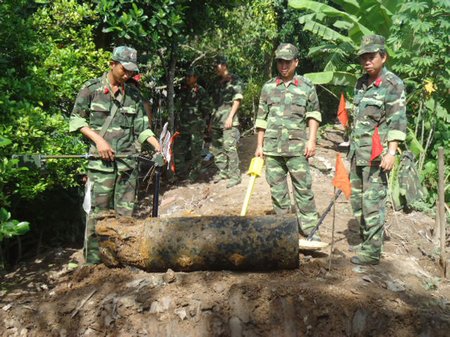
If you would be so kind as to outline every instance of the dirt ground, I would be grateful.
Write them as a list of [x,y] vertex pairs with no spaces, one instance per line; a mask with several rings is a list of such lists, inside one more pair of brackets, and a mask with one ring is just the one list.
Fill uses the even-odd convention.
[[[434,220],[421,212],[407,213],[389,211],[385,245],[382,262],[376,266],[361,267],[350,264],[349,245],[358,243],[358,227],[352,217],[350,203],[342,195],[338,200],[335,212],[335,242],[332,254],[329,247],[317,252],[300,251],[300,265],[299,269],[259,273],[216,271],[148,273],[131,267],[110,269],[103,265],[82,267],[81,251],[68,248],[52,251],[32,261],[22,264],[14,271],[2,276],[0,292],[0,336],[230,336],[234,337],[279,336],[305,336],[342,337],[346,336],[407,337],[450,337],[450,282],[442,277],[437,246],[433,239]],[[239,151],[242,163],[243,183],[227,190],[225,181],[214,184],[208,180],[212,173],[196,184],[180,183],[176,186],[163,186],[161,197],[160,216],[165,217],[239,214],[249,178],[245,174],[254,151],[255,135],[241,139]],[[311,163],[316,204],[320,213],[329,205],[334,193],[331,181],[333,176],[337,146],[342,140],[340,130],[334,129],[323,134],[319,141],[317,154]],[[271,214],[270,192],[265,177],[257,179],[248,212],[249,216]],[[333,212],[329,213],[321,227],[322,240],[331,243]],[[140,214],[149,214],[149,209],[143,207]]]

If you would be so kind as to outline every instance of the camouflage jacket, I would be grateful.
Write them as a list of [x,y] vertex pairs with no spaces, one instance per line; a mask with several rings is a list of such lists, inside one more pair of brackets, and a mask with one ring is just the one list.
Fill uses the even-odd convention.
[[[388,148],[388,142],[393,141],[404,141],[406,137],[406,130],[407,122],[406,117],[405,94],[403,82],[396,75],[384,68],[379,77],[372,83],[368,85],[369,78],[367,74],[359,78],[355,87],[353,118],[353,124],[351,136],[351,143],[349,153],[349,159],[356,159],[356,166],[369,166],[372,149],[372,136],[377,125],[385,153]],[[381,160],[380,156],[372,161],[375,163]]]
[[287,87],[280,78],[275,78],[267,82],[262,88],[255,127],[261,129],[265,129],[263,150],[265,155],[280,156],[296,156],[303,155],[307,135],[306,131],[307,119],[312,118],[321,123],[321,114],[319,110],[319,102],[314,85],[307,79],[296,74]]
[[[211,95],[213,100],[214,108],[211,118],[211,124],[213,128],[224,129],[224,124],[231,110],[232,105],[235,100],[243,100],[243,93],[242,84],[239,78],[234,75],[230,74],[224,79],[218,79],[212,91]],[[233,119],[233,126],[238,126],[239,124],[238,118],[236,113]]]
[[[136,141],[142,143],[155,134],[148,127],[148,118],[143,107],[142,97],[138,90],[135,86],[125,83],[118,95],[114,96],[107,77],[107,72],[102,77],[91,80],[85,83],[83,87],[78,94],[70,118],[69,127],[69,131],[73,132],[77,131],[83,127],[87,126],[99,133],[101,130],[106,118],[110,115],[113,104],[120,106],[103,137],[118,154],[133,154],[137,152]],[[88,167],[90,169],[106,172],[114,172],[114,166],[109,162],[96,160],[89,162]],[[116,160],[118,171],[126,170],[134,168],[136,161],[132,159]],[[95,146],[91,146],[90,152],[96,152]]]
[[203,131],[206,126],[206,122],[211,106],[206,90],[198,84],[191,88],[185,85],[181,89],[177,103],[177,118],[176,120],[177,130],[181,132],[192,132],[193,129]]

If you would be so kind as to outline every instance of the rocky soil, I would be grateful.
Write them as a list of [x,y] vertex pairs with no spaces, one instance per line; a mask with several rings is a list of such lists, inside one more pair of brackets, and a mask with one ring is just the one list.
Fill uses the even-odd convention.
[[[434,219],[422,213],[389,212],[383,260],[380,265],[364,267],[351,265],[348,245],[358,243],[358,228],[352,217],[350,203],[342,195],[338,200],[334,216],[334,247],[314,252],[300,251],[301,266],[295,270],[259,273],[216,271],[148,273],[131,267],[111,269],[103,265],[82,267],[82,251],[68,248],[51,251],[32,261],[23,263],[14,271],[1,276],[0,301],[0,336],[230,336],[234,337],[279,336],[312,336],[335,337],[353,336],[400,337],[450,337],[450,282],[444,278],[438,262],[437,244],[433,239]],[[164,185],[161,197],[160,216],[239,215],[249,178],[243,173],[243,183],[227,190],[225,181],[214,184],[210,180],[212,170],[197,183],[179,182],[175,185]],[[340,130],[329,130],[321,137],[317,155],[311,162],[317,209],[321,212],[329,205],[334,193],[332,184],[337,146],[342,140]],[[249,208],[249,215],[263,215],[271,213],[270,191],[264,177],[257,179]],[[242,138],[239,150],[242,172],[246,172],[254,150],[255,136]],[[332,242],[333,210],[325,220],[321,228],[322,240]],[[145,202],[140,211],[141,217],[150,214]]]

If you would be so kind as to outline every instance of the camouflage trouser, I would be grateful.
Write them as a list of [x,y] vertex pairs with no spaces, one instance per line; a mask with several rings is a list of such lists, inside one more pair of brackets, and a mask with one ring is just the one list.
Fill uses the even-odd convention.
[[291,176],[296,207],[296,213],[299,224],[299,229],[303,234],[308,235],[317,224],[318,218],[313,193],[311,189],[312,181],[308,160],[303,156],[284,157],[280,156],[266,156],[266,178],[271,190],[271,195],[274,211],[278,214],[282,214],[289,213],[291,208],[287,180],[287,173]]
[[387,179],[386,175],[378,165],[374,166],[356,166],[355,160],[352,160],[350,178],[352,189],[351,202],[354,214],[359,225],[361,237],[363,241],[359,254],[374,259],[380,259],[384,236],[385,207],[387,192]]
[[118,215],[132,216],[136,192],[137,174],[137,170],[133,170],[117,172],[105,172],[89,170],[88,175],[89,179],[93,184],[91,191],[91,210],[87,218],[86,225],[84,251],[86,262],[91,263],[96,263],[100,262],[98,241],[95,232],[96,219],[98,214],[106,210],[115,210]]
[[185,176],[189,171],[189,177],[197,178],[201,171],[202,163],[203,135],[203,130],[194,129],[184,132],[182,131],[179,137],[177,137],[174,143],[173,152],[177,176]]
[[240,135],[237,126],[227,130],[212,128],[211,152],[214,156],[214,161],[219,171],[219,175],[224,178],[228,178],[233,181],[240,181],[241,179],[239,167],[239,159],[237,151],[237,145]]

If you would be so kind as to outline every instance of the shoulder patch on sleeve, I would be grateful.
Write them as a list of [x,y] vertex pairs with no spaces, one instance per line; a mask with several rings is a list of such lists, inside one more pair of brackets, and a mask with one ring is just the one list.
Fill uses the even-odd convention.
[[101,78],[94,78],[96,79],[92,79],[85,82],[84,85],[86,87],[90,87],[97,84],[101,82]]
[[399,85],[403,85],[403,82],[398,76],[391,72],[388,72],[385,77],[386,81],[387,81],[394,85],[394,86]]
[[313,82],[309,79],[303,76],[298,76],[297,78],[302,82],[311,87],[315,86],[314,85]]

